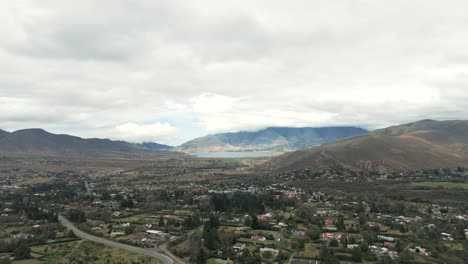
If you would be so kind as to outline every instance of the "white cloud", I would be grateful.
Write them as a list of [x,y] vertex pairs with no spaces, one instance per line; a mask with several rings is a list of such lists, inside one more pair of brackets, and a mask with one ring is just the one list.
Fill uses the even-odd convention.
[[160,142],[174,136],[179,130],[168,123],[163,123],[157,122],[157,123],[145,125],[141,125],[133,123],[127,123],[119,125],[113,128],[111,132],[112,132],[113,138],[133,142]]

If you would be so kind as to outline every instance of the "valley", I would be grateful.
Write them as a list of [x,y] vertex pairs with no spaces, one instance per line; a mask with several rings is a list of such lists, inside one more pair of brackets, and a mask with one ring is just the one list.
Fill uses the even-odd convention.
[[[309,169],[270,173],[261,169],[271,158],[172,158],[153,160],[85,160],[18,157],[4,157],[0,163],[0,212],[0,257],[6,264],[9,256],[19,256],[18,246],[27,245],[25,256],[28,260],[13,260],[13,263],[46,263],[55,259],[65,263],[76,263],[70,258],[87,259],[83,250],[91,243],[121,252],[119,248],[142,248],[127,259],[113,253],[106,254],[107,263],[269,263],[308,263],[312,261],[331,263],[342,261],[373,263],[462,263],[466,260],[468,209],[466,205],[468,190],[462,187],[468,183],[468,171],[461,167],[399,172],[354,171],[345,168],[314,170]],[[79,235],[69,231],[57,221],[63,216],[69,224],[79,228]],[[78,249],[71,255],[62,249]],[[94,256],[96,263],[101,263],[98,256]],[[93,243],[79,238],[92,239]]]

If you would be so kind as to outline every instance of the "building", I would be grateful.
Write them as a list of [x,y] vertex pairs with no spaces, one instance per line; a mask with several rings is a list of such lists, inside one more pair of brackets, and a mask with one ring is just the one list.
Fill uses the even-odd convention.
[[339,240],[341,239],[342,235],[338,233],[323,233],[322,236],[323,239],[332,240],[332,239]]
[[241,252],[246,248],[246,244],[242,243],[237,243],[231,248],[237,252]]

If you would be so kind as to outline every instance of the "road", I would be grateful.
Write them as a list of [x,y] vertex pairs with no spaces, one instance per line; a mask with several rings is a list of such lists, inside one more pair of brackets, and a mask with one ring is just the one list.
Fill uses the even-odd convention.
[[80,230],[72,223],[67,219],[61,215],[59,215],[59,220],[63,226],[65,226],[68,230],[72,230],[75,234],[77,236],[82,239],[87,240],[93,241],[99,243],[109,246],[126,250],[137,253],[142,254],[153,257],[160,261],[162,264],[166,264],[181,263],[178,261],[176,262],[165,254],[162,254],[156,251],[156,249],[146,248],[141,248],[128,245],[109,240],[89,234]]

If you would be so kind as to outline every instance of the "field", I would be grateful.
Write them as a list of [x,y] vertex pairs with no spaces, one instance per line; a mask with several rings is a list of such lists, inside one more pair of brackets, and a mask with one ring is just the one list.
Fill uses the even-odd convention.
[[418,186],[430,187],[439,188],[457,188],[464,189],[468,190],[468,183],[464,183],[446,182],[420,182],[416,183],[412,183],[413,185]]
[[159,262],[153,258],[122,250],[109,247],[89,241],[77,241],[52,245],[35,246],[31,248],[33,258],[28,260],[15,261],[12,263],[17,264],[66,263],[134,263],[157,264]]

